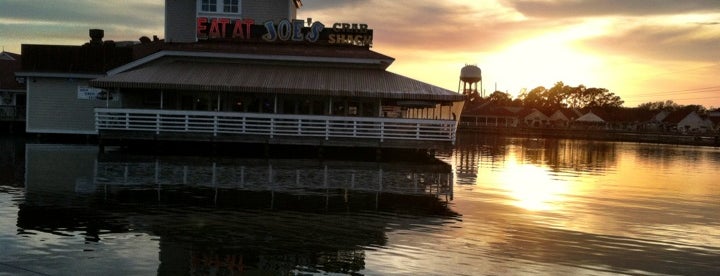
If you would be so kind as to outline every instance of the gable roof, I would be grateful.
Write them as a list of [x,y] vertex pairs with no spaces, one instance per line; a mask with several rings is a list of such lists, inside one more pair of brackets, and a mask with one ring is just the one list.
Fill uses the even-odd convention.
[[573,121],[581,116],[582,114],[577,111],[578,110],[566,108],[560,108],[562,109],[558,109],[549,116],[550,119],[564,120]]
[[517,115],[521,118],[525,118],[533,114],[542,115],[540,116],[548,119],[550,118],[547,115],[535,108],[527,108],[518,112]]
[[662,122],[670,124],[677,124],[689,115],[695,111],[685,109],[687,110],[679,110],[672,112],[667,116],[665,118]]
[[483,116],[504,117],[516,117],[518,115],[504,107],[492,106],[482,106],[477,108],[463,112],[463,115],[478,116]]
[[112,74],[122,72],[153,61],[166,56],[225,57],[240,58],[258,60],[283,60],[336,62],[348,64],[355,63],[365,66],[370,65],[385,69],[394,62],[394,58],[381,54],[364,47],[354,47],[346,45],[330,45],[299,43],[259,43],[255,42],[237,43],[218,41],[202,41],[194,43],[171,43],[160,40],[147,43],[135,44],[116,43],[108,40],[99,45],[86,44],[81,46],[51,45],[38,45],[22,44],[22,51],[24,56],[23,67],[23,72],[42,72],[100,74],[108,73]]
[[606,122],[606,121],[591,111],[589,111],[589,112],[581,116],[577,119],[574,121],[579,122],[594,122],[592,123],[599,122]]
[[106,88],[174,89],[179,90],[290,94],[301,95],[346,96],[355,97],[375,97],[395,99],[447,101],[464,101],[464,95],[377,68],[318,66],[305,63],[280,63],[236,61],[224,59],[177,59],[166,57],[157,62],[90,81],[90,86]]
[[22,57],[18,54],[17,54],[9,52],[2,51],[4,52],[0,52],[0,60],[3,60],[12,61],[18,60]]

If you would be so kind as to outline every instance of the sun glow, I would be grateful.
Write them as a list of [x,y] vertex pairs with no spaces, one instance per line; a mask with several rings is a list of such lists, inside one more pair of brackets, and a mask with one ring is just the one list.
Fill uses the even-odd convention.
[[529,90],[539,86],[550,86],[559,81],[574,85],[591,85],[598,82],[598,70],[603,64],[602,59],[589,53],[583,51],[576,45],[579,40],[605,32],[606,22],[592,22],[567,29],[561,32],[546,34],[514,43],[497,53],[482,59],[480,63],[490,75],[490,79],[497,80],[498,90],[510,93],[515,97],[523,87]]
[[513,205],[532,211],[544,211],[557,209],[560,202],[564,201],[564,195],[567,194],[570,188],[568,183],[557,179],[553,179],[546,169],[536,166],[538,165],[524,164],[519,165],[513,163],[508,166],[500,176],[501,188],[505,189],[514,200]]
[[532,89],[538,86],[549,86],[558,81],[562,81],[569,84],[576,83],[596,83],[593,72],[596,62],[594,58],[577,52],[565,43],[544,38],[540,38],[519,43],[510,47],[506,50],[488,59],[486,63],[489,71],[497,71],[492,73],[497,75],[500,82],[498,89],[502,91],[507,90],[516,97],[519,90],[523,88]]

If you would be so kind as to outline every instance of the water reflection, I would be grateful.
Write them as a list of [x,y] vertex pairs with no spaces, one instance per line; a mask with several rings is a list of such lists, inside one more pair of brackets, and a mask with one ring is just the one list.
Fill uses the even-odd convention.
[[255,159],[218,157],[158,156],[110,153],[98,155],[94,146],[30,145],[12,158],[2,157],[4,167],[21,162],[21,169],[9,169],[26,184],[0,185],[0,274],[102,274],[106,273],[139,274],[259,274],[544,275],[718,275],[720,271],[720,192],[717,182],[717,170],[720,166],[720,149],[648,144],[541,139],[524,139],[484,136],[462,136],[454,152],[441,152],[433,162],[366,162],[307,159]]
[[[159,251],[158,274],[223,274],[239,272],[271,273],[325,272],[352,273],[365,269],[365,249],[386,246],[388,231],[422,229],[427,230],[456,220],[457,214],[449,209],[447,203],[453,197],[451,167],[444,162],[392,163],[317,160],[313,159],[246,159],[209,157],[143,156],[114,153],[98,155],[96,147],[28,144],[26,149],[27,171],[24,198],[17,215],[18,235],[30,238],[42,236],[44,240],[56,240],[58,248],[88,250],[88,243],[107,246],[122,251],[118,238],[124,234],[147,236],[155,246],[141,248],[145,256]],[[61,237],[75,237],[74,242],[60,241]],[[135,248],[134,240],[125,247]]]
[[568,192],[569,186],[566,181],[551,178],[549,171],[541,167],[529,164],[520,164],[512,163],[508,165],[507,169],[502,171],[499,176],[501,185],[500,187],[508,191],[515,200],[514,205],[530,210],[536,211],[553,209],[555,204],[563,200],[562,195]]
[[[717,172],[720,150],[714,148],[554,139],[500,138],[493,142],[482,136],[464,136],[453,154],[447,157],[458,169],[458,183],[455,210],[462,214],[464,221],[474,221],[482,231],[458,230],[457,236],[477,236],[474,244],[487,244],[490,249],[486,255],[501,259],[501,263],[527,263],[535,265],[525,273],[580,274],[669,274],[714,275],[720,272],[720,192],[717,185]],[[516,266],[509,271],[518,272]]]
[[24,169],[24,141],[14,137],[3,136],[0,133],[0,159],[0,186],[4,186],[21,187],[23,183]]
[[[596,175],[601,176],[617,167],[617,144],[604,142],[569,140],[525,138],[508,138],[493,136],[462,135],[454,154],[454,163],[458,170],[459,184],[478,185],[491,191],[498,189],[509,197],[510,204],[532,211],[546,211],[560,209],[565,203],[566,195],[585,189],[583,181],[579,179],[582,175]],[[483,141],[476,141],[479,137]]]
[[497,136],[481,136],[468,134],[458,136],[458,146],[453,154],[458,173],[464,176],[476,176],[479,167],[487,167],[495,169],[501,168],[507,160],[522,164],[530,164],[549,168],[553,171],[577,171],[601,173],[616,166],[617,160],[617,144],[605,142],[561,139],[508,138]]

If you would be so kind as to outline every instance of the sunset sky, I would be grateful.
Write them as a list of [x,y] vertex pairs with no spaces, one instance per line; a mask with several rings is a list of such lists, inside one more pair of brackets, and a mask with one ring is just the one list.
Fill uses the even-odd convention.
[[[310,17],[327,25],[337,22],[366,23],[375,31],[373,50],[397,58],[388,70],[452,90],[457,92],[460,69],[466,64],[475,64],[483,70],[483,87],[488,94],[496,89],[516,95],[522,90],[542,86],[549,87],[559,81],[572,86],[603,87],[620,96],[629,108],[645,102],[671,100],[681,104],[701,104],[707,107],[720,107],[720,0],[479,0],[410,1],[388,0],[305,0],[297,18],[303,19]],[[104,28],[106,39],[118,40],[136,40],[142,36],[163,35],[164,0],[91,1],[87,0],[0,0],[0,45],[7,51],[19,53],[21,44],[59,44],[80,45],[88,40],[87,30],[91,28]]]

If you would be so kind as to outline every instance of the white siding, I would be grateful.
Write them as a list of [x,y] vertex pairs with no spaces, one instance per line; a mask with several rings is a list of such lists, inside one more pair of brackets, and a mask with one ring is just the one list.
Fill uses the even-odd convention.
[[196,6],[197,0],[165,0],[165,40],[168,42],[174,42],[189,43],[196,42],[196,14],[197,16]]
[[705,130],[711,129],[711,124],[708,123],[708,120],[702,119],[696,112],[691,112],[677,124],[678,128],[688,130],[690,131],[699,130],[703,127],[705,127]]
[[[188,43],[196,42],[197,0],[165,0],[165,39],[167,42]],[[278,22],[283,19],[295,19],[297,10],[292,0],[241,0],[241,17],[255,20],[256,24],[261,24],[266,21],[271,20]],[[225,17],[227,15],[218,15]]]
[[277,22],[283,19],[295,19],[296,13],[296,9],[291,0],[242,0],[243,17],[247,18],[251,18],[255,20],[257,24],[261,24],[266,21],[271,20]]
[[[32,133],[84,134],[96,134],[94,122],[94,107],[106,107],[106,101],[100,100],[90,100],[78,99],[78,86],[87,86],[89,80],[83,80],[68,78],[43,78],[35,77],[33,81],[28,82],[27,113],[27,132]],[[110,107],[119,107],[120,100],[108,102]]]

